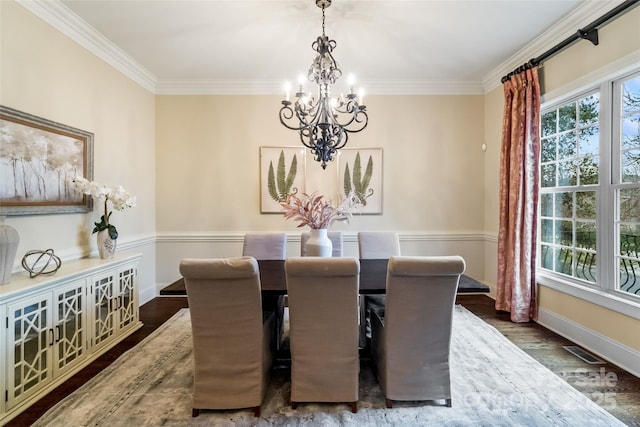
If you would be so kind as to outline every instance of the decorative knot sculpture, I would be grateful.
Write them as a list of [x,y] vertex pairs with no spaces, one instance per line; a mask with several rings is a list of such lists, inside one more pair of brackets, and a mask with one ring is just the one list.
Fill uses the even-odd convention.
[[[38,275],[45,274],[51,274],[56,272],[60,268],[62,263],[59,257],[55,255],[53,249],[48,249],[46,250],[32,250],[27,252],[22,259],[22,267],[29,272],[31,278],[37,277]],[[38,255],[34,262],[33,261],[30,266],[27,261],[30,256],[32,260],[36,254]]]

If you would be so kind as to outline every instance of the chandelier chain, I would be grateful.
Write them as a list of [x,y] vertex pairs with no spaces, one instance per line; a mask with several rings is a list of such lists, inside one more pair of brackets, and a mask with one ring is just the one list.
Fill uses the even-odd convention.
[[368,125],[368,115],[360,93],[356,93],[351,82],[350,93],[335,98],[331,98],[331,86],[342,76],[342,72],[332,54],[333,50],[336,46],[336,42],[328,38],[325,33],[325,8],[331,5],[331,0],[316,0],[316,4],[322,9],[322,34],[311,46],[316,52],[316,56],[309,70],[308,77],[310,81],[314,81],[318,86],[317,97],[304,91],[302,80],[295,95],[297,99],[293,103],[289,98],[289,89],[285,89],[285,95],[279,115],[281,124],[287,128],[298,132],[302,144],[309,149],[314,156],[316,161],[320,162],[323,169],[348,142],[349,134],[362,131]]

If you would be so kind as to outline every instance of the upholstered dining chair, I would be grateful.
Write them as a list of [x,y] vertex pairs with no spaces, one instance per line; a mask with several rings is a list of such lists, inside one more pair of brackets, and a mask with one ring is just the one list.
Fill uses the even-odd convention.
[[358,313],[359,261],[352,257],[333,258],[302,257],[285,260],[285,270],[289,300],[291,364],[291,405],[294,410],[300,402],[329,402],[350,404],[352,412],[357,412],[359,366],[358,335]]
[[243,256],[251,256],[257,259],[272,260],[282,260],[286,258],[286,251],[287,237],[286,233],[274,232],[253,232],[244,234],[243,247]]
[[[386,259],[392,256],[401,256],[399,238],[398,233],[383,231],[368,231],[366,232],[359,232],[357,235],[359,254],[359,259]],[[360,314],[361,318],[360,337],[360,348],[366,347],[367,341],[371,337],[370,318],[370,311],[384,309],[385,301],[385,295],[363,295],[361,298],[361,309]]]
[[465,271],[465,262],[460,256],[444,256],[440,257],[391,257],[388,265],[386,289],[386,305],[384,311],[371,311],[372,338],[371,345],[372,360],[377,379],[386,398],[386,406],[391,409],[393,401],[419,401],[444,399],[450,408],[452,402],[449,359],[455,298],[460,275]]
[[182,259],[179,269],[185,281],[192,326],[194,367],[193,406],[192,416],[197,417],[201,409],[228,409],[253,408],[254,415],[259,417],[261,404],[269,382],[273,359],[273,329],[276,315],[272,312],[264,316],[261,304],[261,288],[257,261],[251,257],[222,259]]
[[[327,231],[327,237],[332,241],[332,257],[343,257],[343,233],[339,231]],[[306,244],[310,237],[310,232],[301,232],[301,256],[303,257],[307,256],[307,249]]]
[[[286,251],[287,237],[286,233],[276,232],[251,232],[244,235],[242,256],[250,256],[260,260],[284,260],[286,257]],[[276,349],[280,349],[281,344],[283,337],[283,332],[285,304],[285,298],[281,295],[265,295],[262,302],[265,311],[271,311],[275,312],[276,318],[276,324],[274,330],[274,340]]]

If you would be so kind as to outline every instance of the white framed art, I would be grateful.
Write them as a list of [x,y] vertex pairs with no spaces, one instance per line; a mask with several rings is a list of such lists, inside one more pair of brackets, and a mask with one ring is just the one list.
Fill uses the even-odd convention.
[[284,202],[289,194],[304,192],[306,167],[306,159],[304,147],[270,147],[264,146],[260,148],[260,183],[261,205],[261,213],[282,213],[282,207],[280,203]]
[[382,148],[344,148],[339,151],[337,160],[338,164],[338,185],[340,194],[344,196],[353,191],[362,204],[360,211],[361,214],[382,214],[382,174],[383,165]]

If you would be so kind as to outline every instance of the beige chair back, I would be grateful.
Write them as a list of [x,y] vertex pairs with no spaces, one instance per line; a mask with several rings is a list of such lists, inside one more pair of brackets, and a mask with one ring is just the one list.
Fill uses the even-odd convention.
[[251,256],[257,259],[264,260],[282,260],[286,258],[286,251],[287,237],[286,233],[246,233],[244,237],[243,246],[243,256]]
[[372,357],[378,373],[378,379],[387,399],[405,401],[445,399],[449,405],[451,397],[449,360],[454,304],[459,278],[465,269],[465,262],[460,256],[437,257],[391,257],[388,265],[386,299],[383,324],[376,313],[372,311]]
[[201,409],[228,409],[260,407],[268,384],[273,357],[271,350],[271,341],[274,320],[273,315],[264,322],[261,305],[261,288],[257,261],[251,257],[223,259],[185,259],[181,261],[179,269],[185,280],[193,333],[194,375],[193,404],[194,411]]
[[[343,233],[339,231],[327,231],[327,237],[332,241],[332,257],[343,257]],[[310,232],[301,232],[301,256],[303,257],[307,256],[307,249],[306,244],[310,237]]]
[[[243,245],[243,256],[250,256],[260,260],[284,260],[286,257],[286,251],[287,237],[286,233],[274,232],[254,232],[245,234]],[[284,323],[285,299],[283,295],[264,295],[263,302],[263,311],[273,311],[276,317],[273,340],[276,350],[279,350],[284,336]]]
[[370,231],[366,232],[358,232],[358,239],[359,255],[360,259],[385,259],[391,256],[398,256],[401,254],[398,234],[394,232],[379,232]]
[[359,261],[353,257],[332,258],[302,257],[300,258],[288,258],[285,262],[290,315],[291,377],[291,401],[293,406],[299,402],[350,402],[354,411],[358,396],[359,354],[358,349],[358,307]]
[[[400,256],[400,246],[398,234],[394,232],[385,232],[367,231],[365,232],[359,232],[357,236],[360,259],[387,259],[392,256]],[[367,337],[370,337],[370,310],[379,310],[384,309],[385,303],[385,295],[361,295],[360,312],[360,348],[366,348],[367,344]]]

